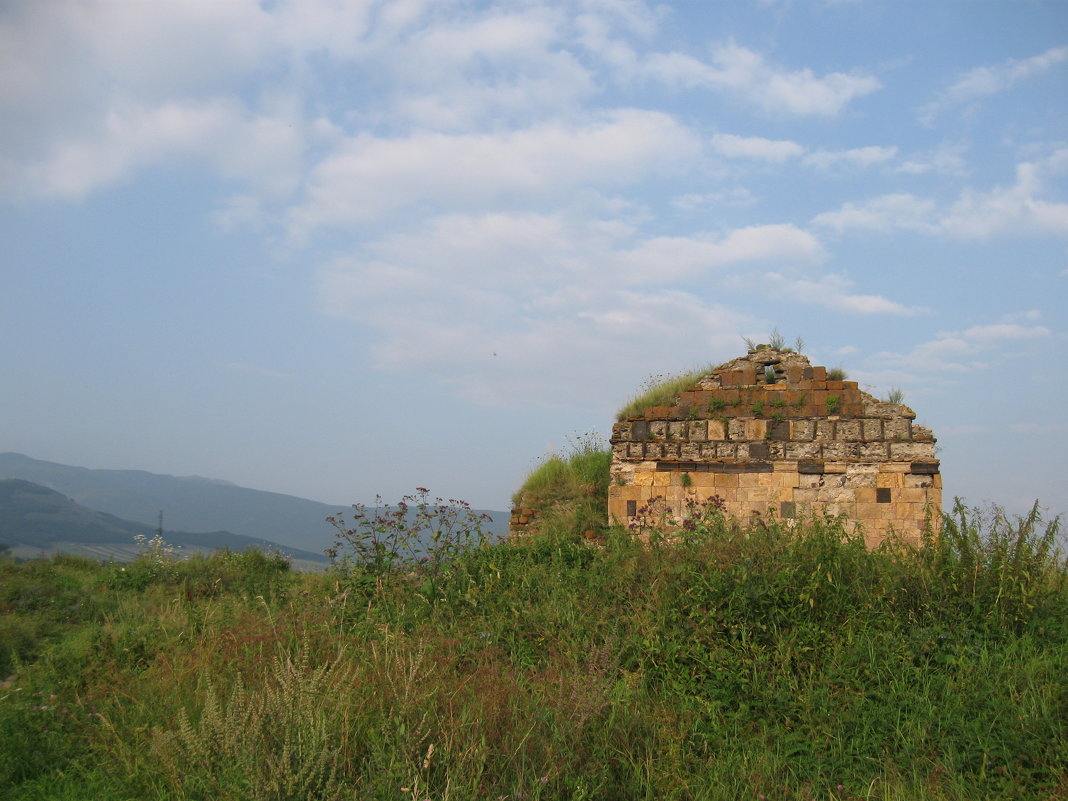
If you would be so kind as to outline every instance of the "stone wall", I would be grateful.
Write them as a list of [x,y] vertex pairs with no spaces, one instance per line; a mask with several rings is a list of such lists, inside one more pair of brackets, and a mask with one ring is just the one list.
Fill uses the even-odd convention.
[[662,497],[669,508],[680,510],[688,498],[700,501],[716,495],[724,501],[726,513],[744,521],[755,513],[794,518],[818,512],[844,517],[850,530],[859,523],[870,546],[882,540],[891,528],[906,539],[918,541],[928,518],[937,525],[941,510],[941,480],[932,431],[914,423],[915,413],[907,406],[880,401],[859,389],[856,382],[828,379],[826,368],[811,365],[803,355],[763,347],[715,369],[679,395],[674,406],[647,406],[642,414],[615,423],[611,440],[613,456],[608,508],[609,520],[628,523],[651,498]]

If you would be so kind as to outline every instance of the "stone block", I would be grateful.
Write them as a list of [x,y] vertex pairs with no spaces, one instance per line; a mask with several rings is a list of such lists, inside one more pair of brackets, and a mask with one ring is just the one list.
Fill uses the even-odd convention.
[[645,452],[645,443],[635,442],[637,443],[630,443],[628,447],[628,457],[634,459],[640,459],[644,458]]
[[695,442],[686,442],[681,444],[680,449],[680,459],[688,461],[695,461],[701,458],[700,444]]
[[648,423],[648,432],[650,440],[659,441],[666,440],[668,428],[668,423],[662,420],[656,420]]
[[743,385],[752,385],[756,383],[756,370],[752,368],[746,368],[739,370],[739,383]]
[[838,439],[848,442],[856,442],[862,440],[862,428],[860,420],[841,420],[836,425],[837,440]]
[[730,442],[721,442],[716,444],[716,457],[720,459],[734,459],[739,458],[739,454],[738,450],[740,446]]
[[748,459],[766,459],[770,457],[770,449],[768,443],[761,441],[759,442],[750,442],[748,445]]
[[746,435],[745,421],[741,418],[731,418],[728,423],[728,435],[730,440],[737,441],[748,439]]
[[687,438],[692,442],[704,442],[707,438],[707,422],[703,420],[697,421],[690,421],[688,425]]
[[826,381],[826,368],[823,366],[813,366],[811,369],[811,380],[821,382]]
[[911,422],[907,419],[899,418],[884,420],[884,438],[889,441],[894,442],[902,442],[911,440]]
[[786,443],[782,441],[770,440],[767,443],[769,454],[769,458],[776,460],[780,460],[786,458]]
[[796,441],[812,441],[815,436],[816,425],[814,420],[801,419],[789,421],[789,439]]
[[700,458],[703,460],[709,460],[717,458],[717,447],[715,443],[702,443],[700,446]]
[[767,422],[767,437],[773,440],[789,440],[791,437],[791,428],[790,421],[784,420],[772,420]]
[[642,441],[649,438],[649,425],[648,421],[641,420],[643,421],[632,421],[630,424],[630,438],[634,441]]
[[806,460],[798,462],[798,472],[803,475],[822,475],[825,471],[825,466],[823,461],[819,459]]
[[654,460],[663,458],[663,444],[658,442],[650,442],[645,444],[645,458]]
[[866,418],[862,420],[862,436],[865,442],[870,442],[881,441],[883,438],[883,427],[882,420],[875,418]]
[[904,474],[898,473],[880,472],[876,477],[876,486],[880,488],[902,488],[904,485]]
[[629,454],[630,443],[620,442],[622,443],[617,443],[612,446],[613,459],[626,459]]
[[934,443],[928,443],[890,442],[890,458],[895,460],[904,461],[933,460],[935,455],[935,447]]
[[876,501],[876,487],[859,487],[855,489],[855,495],[857,503],[874,504]]
[[767,421],[759,419],[753,419],[751,418],[744,421],[744,425],[745,439],[750,441],[755,440],[764,440],[767,430]]
[[709,420],[705,422],[706,430],[706,438],[709,440],[714,440],[718,441],[727,439],[727,428],[723,420]]
[[668,442],[663,444],[662,453],[662,458],[666,460],[678,460],[680,457],[680,444],[676,442]]
[[686,439],[688,432],[688,423],[683,421],[673,421],[668,423],[667,440],[678,442]]
[[670,486],[672,482],[672,479],[675,474],[671,472],[657,472],[652,474],[652,479],[651,486],[664,488]]
[[816,460],[820,456],[821,448],[819,444],[811,442],[788,442],[785,447],[785,456],[790,459],[805,460]]
[[859,446],[855,443],[850,443],[837,441],[822,444],[822,454],[825,460],[832,461],[853,461],[857,459],[859,454]]
[[735,458],[742,460],[750,458],[749,447],[749,443],[741,442],[736,445],[732,445],[735,449]]
[[823,419],[816,421],[816,425],[814,439],[818,442],[832,442],[835,438],[835,424],[831,421]]
[[657,476],[662,474],[643,472],[634,474],[633,481],[634,486],[641,487],[650,487],[654,485],[654,481]]
[[934,475],[939,473],[940,463],[937,461],[925,461],[923,462],[915,462],[910,465],[909,472],[919,475]]
[[860,444],[859,455],[862,459],[874,461],[881,461],[886,459],[888,455],[888,444],[884,442],[868,442]]

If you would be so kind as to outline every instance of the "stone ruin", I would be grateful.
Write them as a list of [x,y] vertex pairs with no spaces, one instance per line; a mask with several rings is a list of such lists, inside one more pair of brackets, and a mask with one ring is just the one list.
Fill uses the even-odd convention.
[[669,514],[680,514],[687,500],[701,502],[718,495],[727,514],[744,523],[756,514],[792,519],[819,513],[842,517],[850,534],[859,525],[870,548],[893,532],[908,541],[918,543],[927,524],[937,528],[941,513],[941,479],[932,431],[914,423],[915,413],[905,405],[881,401],[858,389],[857,382],[828,379],[826,367],[814,366],[800,353],[763,346],[712,370],[667,406],[651,406],[613,425],[611,478],[608,506],[609,522],[632,523],[653,498],[661,498]]

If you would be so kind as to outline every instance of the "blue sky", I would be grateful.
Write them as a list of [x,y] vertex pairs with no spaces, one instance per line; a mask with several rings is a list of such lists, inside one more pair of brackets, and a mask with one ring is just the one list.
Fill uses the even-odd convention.
[[1068,511],[1066,304],[1068,295],[1068,3],[1036,0],[948,2],[877,0],[652,3],[638,0],[353,0],[16,2],[0,5],[0,370],[3,376],[0,449],[72,464],[203,475],[335,503],[397,498],[415,487],[499,509],[539,458],[587,431],[608,435],[615,412],[648,377],[726,361],[776,327],[790,340],[802,336],[813,363],[840,366],[876,396],[896,386],[939,439],[946,494],[1020,510],[1037,498],[1056,512]]

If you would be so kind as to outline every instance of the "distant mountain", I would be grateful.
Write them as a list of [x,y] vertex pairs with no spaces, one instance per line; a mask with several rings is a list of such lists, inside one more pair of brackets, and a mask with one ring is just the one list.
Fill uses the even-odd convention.
[[[223,481],[198,477],[179,477],[132,470],[90,469],[37,460],[18,453],[1,453],[0,458],[0,477],[26,480],[51,488],[86,507],[155,528],[160,510],[164,515],[164,527],[192,532],[224,530],[235,534],[277,542],[286,548],[321,553],[333,543],[333,529],[324,519],[346,508],[283,494],[249,489]],[[486,512],[495,521],[487,528],[499,536],[507,531],[508,513],[490,510],[477,510]]]
[[[132,556],[138,551],[134,536],[141,535],[151,538],[156,531],[152,526],[127,520],[90,509],[47,487],[20,479],[0,479],[0,543],[9,546],[16,555],[32,556],[59,550],[101,556],[113,556],[120,559]],[[326,562],[324,555],[285,547],[262,538],[253,538],[222,531],[193,533],[166,529],[162,535],[169,544],[191,551],[227,548],[237,551],[252,548],[267,551],[281,550],[298,560]]]

